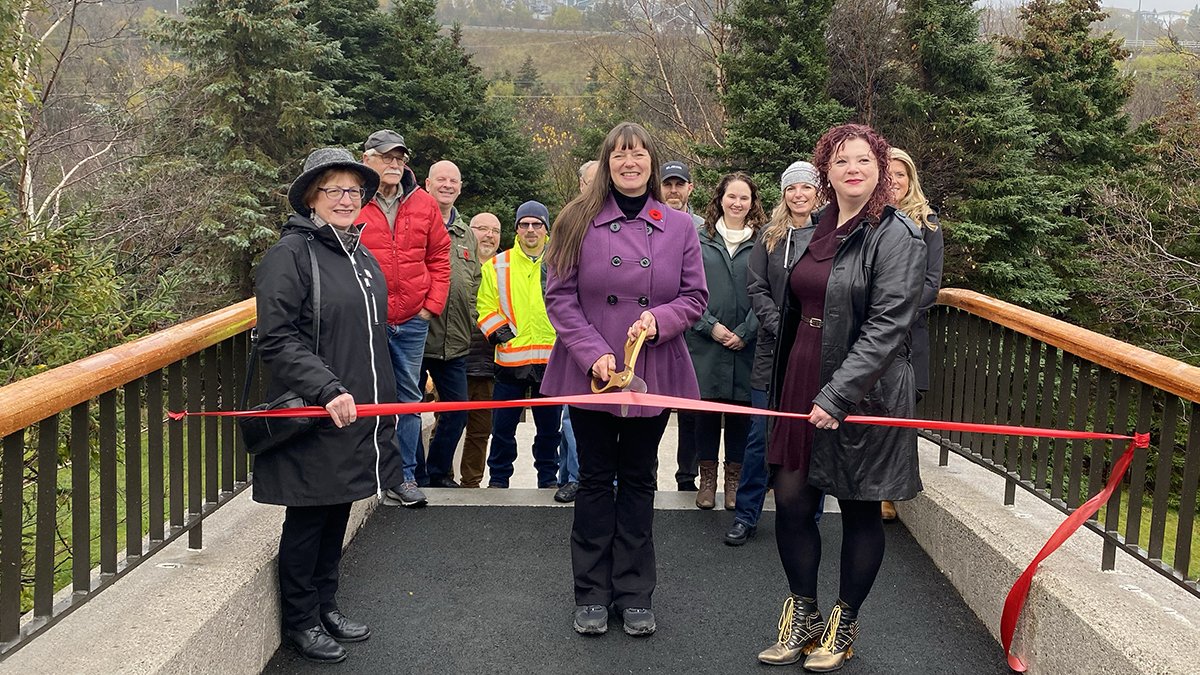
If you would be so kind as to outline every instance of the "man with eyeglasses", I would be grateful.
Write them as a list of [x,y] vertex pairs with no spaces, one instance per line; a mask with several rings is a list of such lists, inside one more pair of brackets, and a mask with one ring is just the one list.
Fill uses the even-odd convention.
[[[477,304],[479,327],[495,348],[496,372],[492,400],[516,400],[540,396],[540,386],[556,335],[545,310],[543,263],[550,221],[547,208],[539,202],[527,201],[518,208],[516,216],[516,246],[495,256],[484,266]],[[561,406],[538,406],[531,409],[536,427],[532,450],[539,488],[556,488],[558,484],[558,450],[560,439]],[[493,411],[492,436],[488,459],[489,487],[508,488],[517,454],[516,430],[521,414],[521,408],[501,408]]]
[[[429,193],[419,187],[414,173],[406,165],[410,154],[403,137],[393,130],[381,130],[370,135],[364,144],[363,163],[380,174],[380,191],[362,208],[362,241],[378,260],[383,271],[388,291],[387,331],[399,402],[406,403],[421,401],[419,379],[430,321],[442,313],[446,305],[450,283],[450,240],[437,203]],[[397,433],[403,467],[403,483],[386,489],[382,503],[392,506],[419,507],[428,503],[416,481],[418,447],[421,425],[420,414],[398,416]]]
[[[492,420],[491,409],[471,410],[467,416],[466,428],[459,468],[461,488],[480,488],[484,473]],[[466,367],[468,401],[492,401],[495,372],[494,347],[477,327],[473,326],[471,344]],[[501,227],[499,219],[492,213],[485,212],[474,216],[469,223],[477,242],[477,258],[484,266],[495,254],[500,243]],[[478,284],[473,305],[477,298]]]
[[[468,397],[467,362],[472,336],[477,333],[475,304],[480,280],[480,263],[475,235],[454,205],[462,190],[461,172],[452,161],[442,160],[431,165],[425,184],[426,189],[439,205],[440,215],[451,241],[450,266],[451,270],[449,296],[444,311],[430,321],[421,370],[421,386],[423,390],[426,378],[431,379],[439,400],[445,402],[466,401]],[[427,473],[427,482],[430,487],[458,488],[459,484],[454,480],[453,458],[468,419],[467,411],[439,412],[430,441],[427,461],[422,465],[422,453],[418,451],[416,477],[419,485],[423,484],[423,473]]]

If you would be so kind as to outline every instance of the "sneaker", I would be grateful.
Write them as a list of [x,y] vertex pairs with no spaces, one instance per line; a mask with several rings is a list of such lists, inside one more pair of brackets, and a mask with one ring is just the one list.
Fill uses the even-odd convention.
[[656,630],[656,624],[654,615],[651,609],[647,608],[626,608],[622,612],[625,633],[631,636],[638,637],[643,637],[652,635]]
[[417,485],[416,481],[405,481],[399,486],[398,490],[389,488],[384,493],[383,504],[387,506],[401,506],[409,508],[418,508],[427,505],[427,499],[425,495]]
[[554,501],[561,503],[570,503],[575,501],[579,488],[579,482],[569,482],[559,487],[554,496]]
[[581,635],[601,635],[607,632],[608,610],[604,605],[581,605],[576,607],[574,615],[574,630]]

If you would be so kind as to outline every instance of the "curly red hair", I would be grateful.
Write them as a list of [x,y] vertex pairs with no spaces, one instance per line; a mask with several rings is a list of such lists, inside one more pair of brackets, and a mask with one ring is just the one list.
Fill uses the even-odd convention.
[[819,190],[826,203],[835,204],[838,197],[828,179],[828,170],[835,153],[847,142],[854,139],[862,139],[867,142],[878,166],[878,183],[865,205],[864,213],[874,222],[879,222],[883,210],[891,201],[892,179],[888,170],[890,158],[890,146],[887,140],[872,128],[866,125],[854,124],[846,124],[829,129],[819,140],[814,151],[813,162],[818,170]]

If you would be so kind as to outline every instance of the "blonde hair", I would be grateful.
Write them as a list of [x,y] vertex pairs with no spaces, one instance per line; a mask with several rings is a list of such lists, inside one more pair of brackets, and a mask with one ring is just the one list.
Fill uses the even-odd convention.
[[[792,216],[784,195],[781,195],[779,203],[772,210],[769,221],[761,235],[762,242],[767,252],[772,253],[775,248],[787,235],[788,229],[792,222]],[[814,213],[822,204],[820,191],[816,190],[814,197]],[[811,219],[812,211],[808,217]]]
[[900,161],[904,166],[909,181],[908,190],[897,202],[896,207],[912,218],[922,227],[932,231],[938,228],[938,221],[929,219],[933,212],[922,190],[914,162],[910,155],[903,150],[893,147],[890,151],[890,159]]

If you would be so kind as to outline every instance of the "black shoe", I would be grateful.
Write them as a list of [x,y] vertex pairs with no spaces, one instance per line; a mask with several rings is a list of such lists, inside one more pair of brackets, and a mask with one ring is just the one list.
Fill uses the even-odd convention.
[[602,605],[578,605],[574,614],[574,630],[581,635],[601,635],[607,632],[608,614],[608,608]]
[[562,503],[570,503],[575,501],[579,488],[579,482],[569,482],[559,487],[554,496],[554,501]]
[[684,482],[678,483],[678,491],[687,492],[694,492],[698,491],[698,489],[693,479],[693,481]]
[[290,647],[306,660],[324,663],[337,663],[343,661],[347,656],[347,652],[326,630],[321,624],[304,630],[283,630],[283,643]]
[[656,630],[656,624],[653,612],[647,608],[626,608],[622,612],[625,633],[631,636],[640,637],[651,636]]
[[756,532],[756,526],[749,526],[739,521],[735,521],[724,537],[724,543],[730,546],[740,546],[745,544]]
[[438,488],[458,488],[461,486],[456,481],[447,475],[443,475],[430,479],[429,487]]
[[349,619],[339,610],[335,610],[321,614],[321,622],[330,635],[339,642],[357,642],[367,640],[370,636],[370,629],[366,624]]

